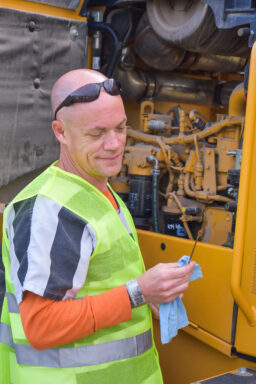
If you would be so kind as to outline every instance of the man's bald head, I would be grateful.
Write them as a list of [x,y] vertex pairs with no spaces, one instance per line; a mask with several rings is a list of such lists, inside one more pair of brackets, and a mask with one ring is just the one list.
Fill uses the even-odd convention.
[[[108,177],[115,175],[120,172],[126,139],[126,122],[127,120],[122,99],[113,79],[105,82],[108,79],[100,73],[92,70],[83,69],[69,72],[61,77],[54,86],[52,92],[52,107],[54,112],[61,105],[68,95],[85,85],[93,83],[104,83],[104,86],[96,86],[96,98],[88,102],[83,102],[83,99],[78,99],[71,105],[58,109],[58,118],[52,121],[52,128],[57,139],[60,143],[60,158],[58,163],[58,167],[82,177],[98,188],[102,190],[106,189]],[[109,83],[117,88],[110,90]]]
[[56,109],[67,96],[75,90],[84,85],[91,83],[96,83],[104,81],[107,78],[101,73],[93,70],[87,69],[76,69],[78,70],[73,70],[65,74],[58,79],[54,85],[52,89],[51,98],[51,107],[54,114]]

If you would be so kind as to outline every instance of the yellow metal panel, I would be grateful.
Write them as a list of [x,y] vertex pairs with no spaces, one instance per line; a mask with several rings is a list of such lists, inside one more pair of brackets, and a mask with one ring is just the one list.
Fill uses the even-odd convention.
[[208,332],[204,330],[203,330],[194,324],[194,323],[190,322],[189,326],[185,327],[184,330],[185,332],[190,334],[190,335],[195,337],[201,341],[209,345],[209,346],[230,357],[231,355],[232,345],[212,335]]
[[[248,301],[256,307],[256,252],[255,229],[256,205],[256,158],[255,151],[253,156],[248,199],[248,207],[246,221],[246,229],[244,247],[244,254],[241,285],[242,291],[245,292]],[[235,345],[239,352],[254,356],[256,357],[256,325],[254,322],[254,326],[250,326],[243,314],[239,311],[238,315],[237,330]],[[253,147],[256,148],[256,136],[255,134]],[[236,229],[239,233],[239,228]]]
[[181,330],[175,338],[168,344],[162,345],[159,336],[159,322],[154,321],[154,335],[157,348],[159,353],[160,363],[163,374],[165,384],[187,384],[192,383],[214,376],[221,374],[230,370],[244,366],[256,369],[256,363],[245,361],[239,358],[231,358],[226,356],[210,346],[185,332]]
[[[239,190],[236,229],[234,248],[234,255],[232,268],[231,287],[233,295],[240,309],[250,324],[255,326],[256,322],[256,306],[249,300],[248,293],[243,290],[241,286],[242,268],[245,263],[247,255],[245,252],[246,240],[246,232],[249,228],[248,225],[254,227],[254,222],[251,220],[248,221],[249,198],[252,200],[251,205],[255,199],[255,195],[250,195],[249,192],[252,184],[253,168],[255,171],[255,161],[253,164],[253,158],[255,158],[255,136],[256,110],[255,106],[256,92],[256,70],[255,66],[256,54],[256,44],[254,43],[251,55],[251,59],[248,94],[246,111],[246,115],[243,146],[243,154],[242,158]],[[255,213],[255,206],[253,206],[254,210]]]
[[212,207],[210,206],[205,209],[204,215],[204,219],[206,223],[204,232],[202,240],[205,242],[209,243],[222,245],[227,241],[228,237],[228,233],[231,233],[232,225],[232,213],[225,210],[217,207]]
[[256,54],[256,44],[254,44],[251,55],[248,96],[247,101],[242,160],[238,203],[238,207],[234,249],[234,264],[232,270],[232,289],[239,308],[236,332],[235,345],[238,352],[256,357],[256,350],[255,346],[256,338],[256,293],[255,289],[256,283],[256,268],[255,270],[256,256],[255,227],[256,201],[256,158],[255,154],[256,142],[256,136],[255,132],[256,126],[256,111],[255,107],[256,91],[256,70],[255,66]]
[[[189,320],[196,324],[203,330],[209,333],[211,338],[212,335],[228,343],[231,343],[231,338],[233,307],[233,301],[230,288],[230,281],[232,261],[232,250],[228,248],[202,243],[198,243],[193,258],[200,264],[204,277],[191,283],[184,296],[184,302],[188,314]],[[193,241],[139,230],[138,233],[143,256],[147,268],[148,268],[160,262],[176,262],[183,254],[190,254],[193,245]],[[165,244],[165,249],[161,250],[161,244]]]
[[0,6],[3,7],[19,10],[28,11],[26,12],[38,13],[48,15],[61,17],[66,18],[76,19],[80,20],[84,19],[79,16],[79,14],[83,1],[81,0],[79,6],[77,10],[71,10],[60,8],[39,3],[30,2],[21,0],[0,0]]

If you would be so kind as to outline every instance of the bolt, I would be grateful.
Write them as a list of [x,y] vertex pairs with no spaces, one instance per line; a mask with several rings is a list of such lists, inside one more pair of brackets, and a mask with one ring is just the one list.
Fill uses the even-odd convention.
[[28,28],[30,32],[34,32],[34,31],[36,28],[36,23],[34,21],[30,21],[28,24]]
[[248,376],[251,374],[246,370],[248,369],[244,367],[240,367],[236,372],[237,375],[244,376]]
[[70,29],[70,37],[72,41],[74,41],[78,38],[79,34],[78,30],[76,26],[72,26]]
[[161,243],[160,247],[161,247],[162,250],[165,250],[166,248],[166,244],[165,243]]
[[246,27],[242,27],[237,30],[237,35],[240,37],[249,37],[250,33],[251,35],[253,31],[249,29],[251,28]]
[[41,79],[37,78],[35,79],[34,80],[34,88],[37,89],[40,87],[40,80]]

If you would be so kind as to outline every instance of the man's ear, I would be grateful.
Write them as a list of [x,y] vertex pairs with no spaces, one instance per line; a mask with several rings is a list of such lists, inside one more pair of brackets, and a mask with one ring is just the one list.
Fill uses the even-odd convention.
[[54,120],[52,123],[52,128],[55,135],[57,139],[60,143],[65,144],[67,143],[66,130],[66,128],[62,122],[58,120]]

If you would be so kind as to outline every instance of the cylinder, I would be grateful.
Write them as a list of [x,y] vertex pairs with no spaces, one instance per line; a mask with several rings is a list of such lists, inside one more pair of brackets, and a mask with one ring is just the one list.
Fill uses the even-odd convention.
[[120,82],[122,87],[124,99],[130,101],[139,101],[142,99],[151,99],[159,101],[165,101],[198,105],[219,106],[228,106],[228,99],[234,88],[239,82],[231,82],[221,83],[216,80],[205,80],[192,78],[180,77],[170,73],[163,72],[129,71],[123,71],[119,70],[116,74],[116,76]]
[[202,52],[210,54],[241,56],[248,57],[249,51],[247,37],[239,37],[237,34],[238,28],[226,29],[219,29],[216,27],[214,15],[210,7],[199,0],[151,0],[147,2],[147,12],[150,24],[159,37],[183,49],[195,52]]
[[180,219],[180,214],[172,213],[164,213],[164,233],[168,235],[184,238],[188,238],[188,236],[185,228],[184,225]]
[[158,70],[172,71],[177,68],[207,71],[222,72],[239,72],[244,69],[246,62],[246,58],[231,56],[204,54],[186,51],[183,49],[171,43],[164,40],[155,33],[149,23],[146,13],[144,13],[139,22],[135,35],[134,47],[137,54],[147,65]]
[[185,50],[177,47],[165,41],[158,36],[153,30],[149,24],[146,13],[144,13],[139,23],[136,31],[136,35],[134,45],[135,50],[138,56],[148,65],[153,68],[160,70],[172,70],[179,67],[183,61],[185,54]]
[[128,207],[134,219],[136,225],[148,225],[148,219],[151,218],[152,212],[152,176],[140,175],[130,175],[130,190],[128,200]]

